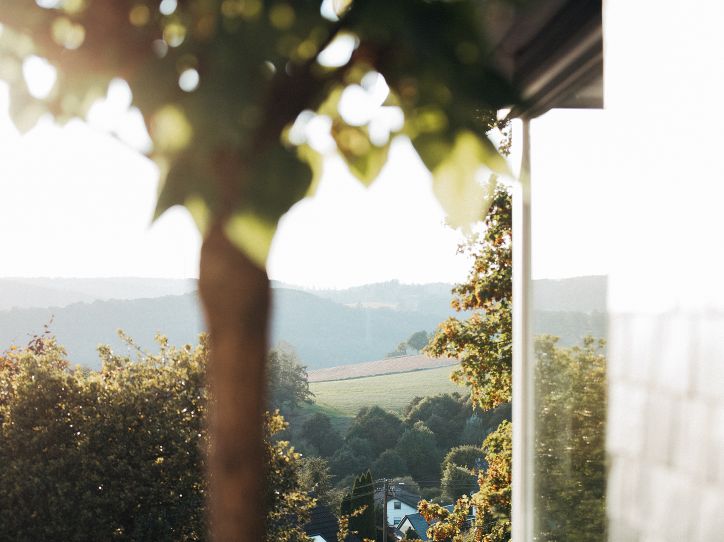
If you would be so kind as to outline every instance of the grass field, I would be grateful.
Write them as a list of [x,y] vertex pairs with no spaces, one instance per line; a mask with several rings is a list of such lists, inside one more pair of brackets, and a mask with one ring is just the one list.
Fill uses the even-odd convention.
[[315,395],[315,405],[306,408],[315,408],[330,415],[353,417],[361,407],[377,405],[387,410],[398,412],[416,396],[427,396],[442,393],[451,393],[456,391],[464,394],[467,388],[451,383],[449,376],[452,371],[451,366],[432,369],[344,380],[310,383],[310,389]]

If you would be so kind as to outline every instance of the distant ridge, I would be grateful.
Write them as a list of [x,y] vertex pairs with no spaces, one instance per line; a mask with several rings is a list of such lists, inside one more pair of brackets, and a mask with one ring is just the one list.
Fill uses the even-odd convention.
[[[32,335],[44,332],[42,327],[53,319],[50,330],[67,349],[71,362],[98,368],[96,348],[99,343],[108,344],[117,352],[129,352],[129,348],[117,338],[116,330],[122,328],[144,349],[155,352],[154,333],[159,332],[167,336],[172,344],[195,342],[204,327],[194,280],[124,278],[72,279],[0,279],[0,352],[12,345],[25,345]],[[382,365],[393,363],[382,358],[413,333],[422,330],[432,332],[446,317],[459,316],[450,307],[451,285],[441,284],[412,285],[391,281],[343,290],[319,290],[286,288],[275,282],[272,294],[274,309],[271,325],[271,346],[282,341],[293,345],[310,371],[365,362],[372,364],[364,371],[390,374]],[[536,334],[545,333],[560,336],[562,345],[576,344],[583,335],[606,337],[606,276],[595,276],[555,280],[534,281],[533,329]],[[362,378],[349,373],[342,378]],[[421,363],[418,368],[430,367]]]
[[341,380],[408,372],[456,365],[460,362],[454,359],[444,358],[431,358],[425,355],[412,355],[408,356],[401,356],[379,360],[359,363],[309,371],[309,382],[320,382]]
[[44,278],[0,278],[0,311],[15,308],[35,308],[64,307],[77,303],[88,303],[100,300],[126,300],[155,298],[192,293],[196,290],[196,279],[139,278],[135,277],[85,278]]

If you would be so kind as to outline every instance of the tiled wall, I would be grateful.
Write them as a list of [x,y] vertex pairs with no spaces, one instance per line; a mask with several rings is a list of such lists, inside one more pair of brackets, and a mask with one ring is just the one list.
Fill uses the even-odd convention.
[[616,268],[609,283],[609,408],[608,431],[609,475],[608,490],[609,540],[616,542],[724,542],[724,31],[724,3],[720,0],[604,0],[604,88],[606,114],[610,122],[608,151],[609,178],[619,180],[620,199],[611,214],[611,229],[617,244]]
[[712,542],[724,540],[724,313],[686,314],[672,312],[658,315],[617,314],[611,318],[609,360],[610,401],[608,432],[608,447],[611,463],[608,486],[608,511],[610,519],[610,541],[663,541]]

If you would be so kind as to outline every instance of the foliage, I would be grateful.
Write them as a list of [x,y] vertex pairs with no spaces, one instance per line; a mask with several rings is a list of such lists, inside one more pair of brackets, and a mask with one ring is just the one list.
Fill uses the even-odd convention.
[[480,469],[484,467],[483,459],[484,457],[484,452],[480,447],[471,445],[461,445],[450,450],[446,455],[443,461],[443,468],[451,464],[460,466],[470,470]]
[[[512,377],[512,228],[511,196],[506,188],[499,186],[496,190],[481,232],[473,237],[459,250],[473,258],[473,266],[467,281],[454,287],[452,305],[457,311],[474,311],[466,321],[451,317],[439,327],[426,349],[429,355],[453,357],[461,360],[461,366],[453,375],[453,379],[470,387],[472,399],[476,406],[484,410],[482,416],[494,419],[497,412],[490,410],[510,402]],[[504,421],[486,439],[483,445],[487,470],[479,474],[479,491],[470,498],[465,496],[458,500],[452,513],[433,507],[424,500],[418,507],[429,520],[438,520],[427,532],[432,540],[462,540],[466,516],[472,503],[477,507],[474,537],[485,542],[501,542],[510,539],[510,465],[511,459],[510,422]],[[465,467],[449,462],[444,467],[446,493],[456,493],[452,480],[465,484],[471,474]]]
[[420,540],[420,535],[416,532],[414,528],[410,528],[405,534],[404,540]]
[[406,464],[401,455],[395,449],[388,449],[383,452],[375,461],[372,465],[371,469],[377,478],[392,478],[405,475],[408,472]]
[[115,355],[105,347],[100,349],[103,367],[100,372],[69,371],[64,351],[53,339],[45,339],[26,348],[11,350],[2,357],[14,370],[0,373],[2,432],[0,440],[0,523],[6,533],[13,533],[19,540],[85,540],[91,531],[99,539],[199,540],[205,536],[203,464],[205,393],[203,374],[206,357],[206,343],[176,350],[160,338],[160,353],[134,361]]
[[295,410],[303,403],[311,403],[313,395],[309,388],[308,377],[306,367],[302,366],[294,350],[286,345],[279,345],[268,353],[267,374],[269,394],[269,401],[271,409],[287,410]]
[[[37,337],[27,348],[12,348],[0,356],[0,525],[17,540],[87,540],[90,532],[95,540],[202,540],[206,539],[205,512],[204,450],[207,440],[204,420],[207,394],[203,377],[208,353],[204,337],[198,346],[172,347],[160,336],[158,354],[140,353],[137,359],[117,355],[106,347],[99,348],[103,366],[99,372],[69,368],[63,349],[50,337]],[[283,526],[284,535],[270,531],[268,540],[303,540],[300,523],[313,503],[301,490],[297,474],[299,459],[287,443],[270,437],[285,425],[278,415],[267,416],[268,510],[267,524]]]
[[484,442],[485,459],[488,465],[486,470],[479,475],[479,482],[480,490],[472,498],[472,505],[477,507],[478,512],[475,523],[475,532],[482,534],[482,542],[504,542],[510,540],[511,526],[510,516],[511,496],[512,431],[512,424],[507,421],[503,421],[496,431],[490,434]]
[[407,343],[410,347],[416,351],[421,351],[427,344],[430,338],[427,332],[422,330],[412,334],[408,339]]
[[423,398],[417,397],[404,409],[404,420],[407,425],[411,426],[420,420],[435,434],[438,446],[442,449],[450,447],[458,443],[467,418],[472,414],[470,406],[465,399],[457,393],[451,394],[440,394]]
[[458,496],[464,494],[469,494],[477,488],[477,472],[485,467],[483,450],[479,447],[468,445],[463,445],[452,449],[448,452],[443,461],[441,467],[442,474],[441,485],[443,497],[449,501],[455,501]]
[[361,510],[361,512],[350,520],[350,530],[364,539],[374,539],[376,534],[374,507],[374,496],[375,486],[370,471],[368,471],[356,477],[352,490],[350,502],[351,510]]
[[453,307],[460,311],[469,310],[475,312],[466,320],[451,318],[441,324],[426,349],[427,354],[438,357],[446,356],[461,359],[461,366],[453,375],[453,380],[469,385],[473,401],[483,409],[490,409],[511,400],[512,334],[511,310],[512,306],[512,254],[511,247],[512,223],[511,198],[507,188],[499,186],[496,190],[488,213],[483,224],[483,233],[474,237],[459,250],[472,257],[474,264],[467,281],[454,287]]
[[457,500],[452,512],[441,506],[422,500],[417,507],[419,511],[430,525],[427,532],[428,539],[434,542],[463,542],[463,533],[467,525],[468,513],[470,509],[470,500],[466,495]]
[[408,350],[412,350],[414,352],[420,352],[427,344],[430,337],[426,331],[422,330],[414,333],[405,341],[399,343],[395,349],[388,353],[386,357],[393,357],[408,355]]
[[407,343],[403,341],[398,344],[395,349],[387,353],[385,357],[389,358],[407,355],[407,351],[408,345]]
[[342,438],[332,425],[329,417],[321,412],[317,412],[302,425],[302,436],[304,440],[315,447],[321,457],[331,457],[342,445]]
[[349,474],[362,471],[368,468],[368,467],[374,459],[371,445],[369,441],[365,439],[355,437],[347,439],[342,447],[334,454],[330,460],[330,469],[335,476],[342,477]]
[[535,504],[541,517],[547,519],[537,527],[539,536],[547,540],[566,538],[573,541],[602,540],[606,531],[605,497],[606,489],[605,435],[606,393],[606,361],[603,341],[585,337],[581,345],[568,348],[559,348],[556,337],[542,336],[535,339],[537,399],[536,404],[535,470],[538,474],[535,481]]
[[265,455],[267,468],[265,501],[267,510],[265,542],[309,542],[303,527],[308,521],[315,501],[305,490],[300,479],[299,466],[300,457],[286,441],[269,438],[286,429],[286,423],[279,413],[267,413],[266,422]]
[[435,522],[428,530],[428,536],[432,541],[449,542],[462,542],[469,525],[467,520],[471,507],[475,506],[477,510],[471,533],[475,540],[483,542],[506,542],[510,540],[510,517],[512,438],[512,425],[507,421],[503,421],[497,430],[486,438],[483,449],[488,467],[486,471],[481,471],[478,477],[479,491],[470,497],[465,495],[457,500],[452,512],[426,501],[420,501],[418,508],[428,522]]
[[360,410],[349,428],[346,439],[360,438],[368,441],[372,449],[373,459],[387,449],[392,448],[400,437],[403,425],[401,420],[395,415],[382,409],[378,406],[364,407]]
[[328,462],[323,458],[311,456],[313,457],[304,457],[300,460],[298,472],[299,483],[305,493],[313,494],[316,499],[326,504],[329,504],[332,491],[332,476],[329,469]]
[[398,442],[395,449],[405,461],[408,471],[415,480],[431,481],[439,478],[439,467],[440,455],[433,432],[421,422],[416,422],[412,427],[405,430]]
[[[289,3],[255,0],[188,0],[164,9],[156,0],[105,2],[94,0],[58,0],[39,4],[25,0],[6,0],[0,19],[6,28],[0,39],[0,76],[11,84],[11,115],[20,129],[29,129],[45,111],[60,121],[85,116],[93,100],[104,93],[111,79],[122,78],[131,87],[133,104],[142,114],[153,143],[152,154],[165,180],[158,204],[159,213],[174,204],[186,204],[202,230],[213,220],[222,220],[228,236],[259,263],[264,261],[278,218],[311,189],[322,168],[321,149],[309,143],[304,125],[319,115],[329,128],[333,149],[363,183],[371,183],[386,161],[392,135],[407,135],[434,176],[434,190],[454,227],[469,224],[481,216],[487,195],[474,176],[481,165],[503,172],[506,166],[484,134],[496,125],[495,111],[518,100],[489,61],[483,23],[487,16],[488,3],[361,0],[340,3],[348,8],[321,18],[318,0]],[[58,69],[57,81],[47,98],[35,98],[22,83],[22,62],[31,55],[39,55]],[[338,105],[348,87],[379,105],[369,118],[356,121],[340,113]],[[316,60],[329,43],[345,37],[359,44],[342,66],[326,67]],[[382,74],[390,90],[388,96],[375,94],[376,73]],[[380,118],[401,119],[380,124]]]

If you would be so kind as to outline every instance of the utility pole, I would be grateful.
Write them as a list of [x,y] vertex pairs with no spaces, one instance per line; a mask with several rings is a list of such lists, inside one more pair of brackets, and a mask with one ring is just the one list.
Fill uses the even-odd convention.
[[384,478],[383,481],[383,504],[382,511],[383,509],[382,518],[382,527],[383,531],[382,538],[383,542],[387,542],[388,538],[387,509],[388,485],[388,479]]

